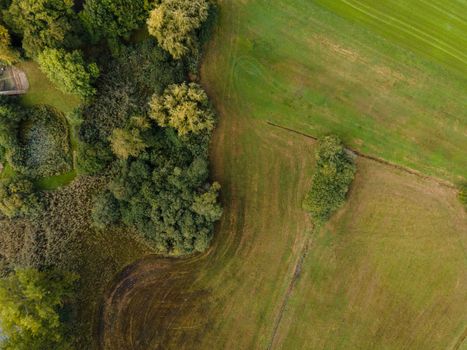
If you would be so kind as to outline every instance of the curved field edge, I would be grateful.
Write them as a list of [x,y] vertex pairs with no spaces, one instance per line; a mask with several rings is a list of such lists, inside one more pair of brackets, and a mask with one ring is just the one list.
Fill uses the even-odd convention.
[[[241,50],[238,36],[239,16],[227,15],[235,4],[222,2],[221,11],[222,30],[218,30],[214,41],[210,43],[202,74],[204,84],[222,117],[212,144],[212,177],[223,185],[222,200],[226,212],[217,228],[215,241],[211,249],[203,255],[182,259],[164,259],[150,256],[133,264],[122,273],[107,292],[101,315],[100,341],[102,349],[264,349],[270,344],[275,328],[274,324],[295,273],[295,268],[307,238],[311,234],[312,226],[300,208],[302,197],[308,189],[313,167],[314,142],[253,118],[247,108],[254,107],[255,100],[244,99],[237,83],[235,63]],[[294,334],[301,333],[295,340],[305,348],[308,341],[319,342],[321,331],[337,329],[347,335],[341,338],[340,347],[347,348],[356,335],[369,334],[371,339],[391,349],[408,341],[416,349],[420,338],[411,338],[399,328],[375,331],[369,323],[377,310],[373,306],[357,308],[364,297],[358,291],[359,283],[364,276],[353,281],[345,277],[345,270],[338,270],[332,240],[339,241],[339,253],[349,251],[352,274],[360,270],[358,246],[373,244],[372,249],[386,250],[392,247],[368,233],[360,239],[355,232],[346,238],[344,231],[352,229],[339,213],[327,231],[327,237],[314,237],[310,250],[279,325],[273,347],[288,349]],[[351,196],[361,191],[362,179],[377,174],[385,179],[383,183],[373,182],[365,188],[365,193],[378,193],[383,190],[387,197],[377,197],[390,207],[402,209],[408,199],[399,193],[400,181],[411,189],[411,193],[421,204],[410,202],[417,212],[429,208],[429,212],[413,220],[427,220],[423,225],[408,221],[403,211],[393,212],[385,218],[404,231],[420,236],[425,233],[420,231],[432,223],[448,225],[460,238],[465,239],[465,217],[453,191],[394,169],[364,161]],[[404,295],[404,289],[427,288],[427,296],[421,296],[421,304],[434,309],[433,324],[443,319],[435,304],[429,305],[430,294],[441,280],[448,278],[449,287],[459,280],[459,286],[465,286],[465,276],[457,274],[465,261],[459,261],[459,248],[449,244],[443,252],[454,255],[453,272],[448,276],[426,275],[437,270],[430,264],[425,272],[419,265],[410,266],[399,282],[390,278],[392,292],[379,295],[387,320],[395,316],[391,293],[399,293],[401,300],[409,304],[418,297],[414,294]],[[331,286],[322,287],[324,302],[320,304],[320,294],[310,301],[308,290],[317,291],[310,282],[334,277],[345,293],[346,289],[356,290],[353,303],[355,320],[364,320],[353,332],[338,326],[348,315],[340,309],[340,294]],[[417,243],[400,237],[389,243],[402,245],[402,249],[390,251],[395,272],[401,271]],[[454,321],[437,332],[441,342],[455,342],[462,330]],[[368,216],[376,215],[375,225],[384,225],[377,208],[351,199],[354,206],[364,206]],[[429,256],[441,265],[444,260],[437,256],[437,246],[428,245],[414,260]],[[447,297],[462,312],[467,302],[456,297],[460,291],[457,287],[450,290]],[[432,214],[438,207],[458,224],[453,225],[446,219]],[[399,325],[412,325],[417,314],[411,312]],[[427,187],[439,192],[442,198],[439,202],[426,191]],[[439,241],[439,233],[430,232],[426,239]],[[431,330],[422,323],[417,334],[422,335]],[[296,305],[304,306],[307,315],[300,317]],[[318,328],[309,327],[309,321],[319,318]],[[375,269],[381,267],[380,254],[374,262]],[[381,272],[384,278],[388,273],[384,264]],[[340,226],[340,232],[335,232],[332,225]]]

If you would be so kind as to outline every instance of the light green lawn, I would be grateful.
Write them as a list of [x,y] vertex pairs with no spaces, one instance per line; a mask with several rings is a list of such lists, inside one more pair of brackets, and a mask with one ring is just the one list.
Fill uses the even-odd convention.
[[[224,80],[232,79],[234,83],[220,88],[229,90],[230,95],[241,101],[239,112],[251,118],[269,121],[317,136],[332,132],[340,135],[348,145],[361,151],[420,171],[457,182],[467,175],[467,158],[464,153],[467,148],[467,75],[452,72],[443,66],[426,59],[336,15],[308,0],[251,0],[221,3],[219,30],[221,38],[216,70],[224,71]],[[464,40],[457,40],[458,50],[467,52]],[[451,20],[450,25],[460,31],[457,20]],[[444,1],[443,7],[448,8],[453,1]],[[448,39],[456,41],[456,35]]]
[[381,1],[366,0],[315,0],[320,4],[349,20],[357,22],[389,39],[393,42],[422,54],[429,59],[435,60],[467,76],[467,2],[456,0],[388,0]]

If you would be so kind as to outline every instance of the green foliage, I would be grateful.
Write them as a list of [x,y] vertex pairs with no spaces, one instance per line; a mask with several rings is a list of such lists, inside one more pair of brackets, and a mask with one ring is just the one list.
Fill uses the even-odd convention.
[[1,25],[0,26],[0,62],[8,65],[12,65],[14,63],[19,59],[19,55],[18,52],[11,47],[11,40],[10,35],[8,31],[8,29]]
[[222,212],[217,200],[220,185],[207,183],[208,171],[207,153],[209,140],[209,135],[205,134],[188,136],[181,140],[171,129],[163,130],[154,127],[145,132],[144,138],[151,141],[146,149],[136,158],[131,158],[117,165],[118,174],[108,186],[109,192],[97,200],[93,213],[96,222],[100,227],[117,222],[116,213],[120,213],[118,220],[139,232],[155,246],[160,252],[178,255],[206,249],[212,237],[213,223],[219,219]]
[[84,4],[84,8],[80,15],[81,19],[94,42],[103,39],[114,40],[119,37],[127,39],[132,31],[142,26],[148,15],[149,4],[148,0],[86,0]]
[[304,209],[310,212],[314,220],[320,223],[326,221],[332,214],[337,209],[343,205],[347,193],[355,175],[356,168],[352,159],[348,156],[340,139],[336,136],[327,136],[322,139],[316,154],[317,165],[316,166],[316,171],[313,177],[311,190],[307,195],[303,204]]
[[38,55],[38,62],[42,70],[52,82],[56,84],[63,92],[76,94],[86,98],[94,95],[96,91],[91,85],[99,75],[99,70],[96,63],[86,64],[80,51],[68,52],[62,49],[47,49]]
[[208,17],[209,3],[205,0],[162,0],[151,12],[147,23],[149,33],[157,39],[161,47],[168,51],[175,59],[179,59],[191,52],[197,50],[197,44],[196,31]]
[[4,12],[4,19],[13,31],[23,37],[22,45],[27,55],[31,57],[35,57],[46,48],[58,48],[62,47],[69,48],[74,47],[78,44],[77,33],[79,27],[73,9],[73,0],[13,0],[8,10]]
[[120,158],[125,160],[130,157],[138,157],[141,152],[147,147],[141,136],[140,130],[136,128],[129,129],[114,129],[111,138],[111,144],[112,150],[116,156]]
[[18,269],[8,277],[0,281],[0,327],[5,338],[1,345],[2,349],[20,350],[71,349],[71,341],[67,339],[65,327],[60,318],[60,312],[66,301],[73,296],[73,286],[78,277],[74,274],[52,271],[42,272],[35,269]]
[[38,214],[42,208],[42,204],[35,191],[33,183],[27,178],[19,176],[16,176],[0,180],[0,212],[4,215],[10,218],[29,216],[34,216]]
[[9,164],[16,172],[30,176],[47,176],[56,175],[71,170],[71,157],[68,128],[64,117],[51,107],[43,106],[28,108],[16,105],[12,101],[0,103],[0,148],[4,150],[3,162]]
[[22,166],[23,172],[30,176],[37,177],[53,176],[65,173],[72,170],[72,157],[69,136],[68,126],[64,116],[60,114],[57,110],[47,106],[38,106],[29,110],[27,119],[21,124],[20,135],[20,139],[23,152],[23,159]]
[[182,136],[192,133],[209,132],[213,130],[215,122],[215,116],[209,103],[208,97],[202,88],[198,84],[192,83],[188,84],[184,83],[179,85],[174,84],[168,87],[162,96],[154,95],[150,103],[151,110],[150,115],[160,126],[164,127],[169,126],[177,130],[178,134]]
[[180,81],[184,75],[182,64],[171,61],[169,55],[156,46],[153,39],[128,47],[121,51],[121,55],[108,62],[104,68],[104,72],[98,83],[98,92],[94,99],[88,102],[79,113],[83,121],[80,126],[78,135],[80,141],[78,163],[81,169],[89,173],[96,173],[107,167],[112,159],[112,154],[109,141],[115,128],[126,128],[129,119],[135,115],[144,115],[148,108],[147,102],[154,93],[160,93],[171,83]]

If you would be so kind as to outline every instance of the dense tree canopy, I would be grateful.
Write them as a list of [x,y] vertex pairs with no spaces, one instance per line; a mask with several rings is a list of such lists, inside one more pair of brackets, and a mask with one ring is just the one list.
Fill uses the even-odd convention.
[[144,22],[148,16],[149,4],[149,0],[86,0],[84,4],[84,8],[80,15],[85,26],[94,41],[102,39],[114,39],[118,37],[127,38],[132,31],[139,28]]
[[162,0],[151,12],[147,22],[149,33],[156,37],[161,47],[168,51],[175,59],[179,59],[186,55],[191,51],[196,48],[196,37],[195,32],[208,17],[209,2],[205,0]]
[[99,69],[95,63],[86,64],[80,51],[68,52],[62,49],[45,49],[38,57],[38,62],[42,70],[48,77],[52,81],[63,91],[67,93],[73,93],[86,98],[94,95],[96,91],[92,84],[99,75]]
[[[171,129],[161,130],[154,128],[145,135],[148,140],[152,140],[151,146],[141,152],[137,158],[130,158],[118,166],[118,175],[109,185],[109,191],[99,198],[94,209],[93,217],[97,220],[98,226],[102,227],[120,221],[142,233],[159,251],[177,255],[206,249],[212,237],[213,223],[219,219],[222,212],[217,200],[219,185],[208,183],[208,167],[207,154],[209,135],[194,135],[181,140]],[[118,218],[114,213],[120,213]]]
[[311,190],[307,195],[303,205],[305,209],[309,211],[314,219],[319,223],[327,220],[335,210],[339,208],[344,203],[346,195],[353,180],[356,169],[353,161],[346,152],[342,143],[338,137],[334,136],[327,136],[322,139],[316,153],[316,171],[313,177]]
[[76,33],[78,30],[78,26],[73,9],[74,0],[13,0],[10,6],[4,15],[4,20],[14,32],[22,36],[22,45],[27,55],[31,57],[35,57],[46,48],[73,47],[77,45],[78,41]]
[[194,83],[188,84],[184,83],[179,85],[175,84],[168,87],[162,96],[154,95],[150,103],[151,110],[150,115],[160,126],[164,127],[169,126],[177,130],[178,133],[181,137],[190,133],[210,132],[214,129],[215,119],[214,114],[210,106],[208,98],[205,92],[198,84]]
[[77,278],[75,275],[67,273],[63,274],[55,271],[43,272],[33,269],[18,269],[7,278],[0,280],[0,328],[5,338],[0,345],[2,349],[20,350],[71,349],[71,343],[65,334],[65,330],[60,318],[59,312],[68,298],[72,297],[73,285]]

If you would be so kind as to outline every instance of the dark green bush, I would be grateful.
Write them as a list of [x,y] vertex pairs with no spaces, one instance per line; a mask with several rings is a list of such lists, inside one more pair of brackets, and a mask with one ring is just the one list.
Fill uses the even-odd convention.
[[304,209],[310,212],[312,217],[316,222],[321,223],[329,219],[334,211],[343,205],[346,195],[353,180],[356,169],[354,162],[346,152],[342,143],[337,136],[327,136],[322,139],[316,153],[316,161],[317,159],[316,170],[312,182],[312,187],[309,193],[307,194],[303,204]]

